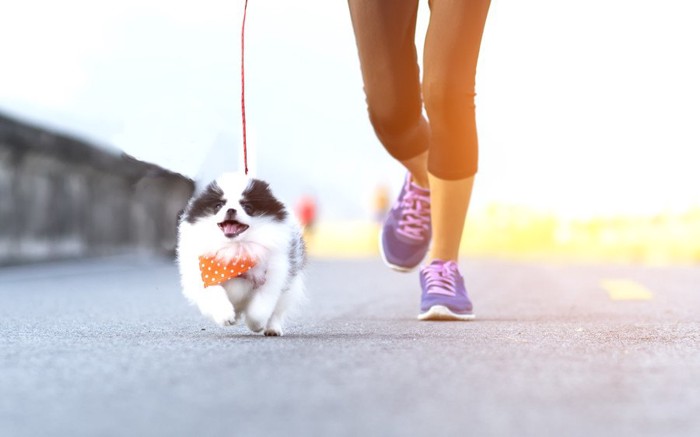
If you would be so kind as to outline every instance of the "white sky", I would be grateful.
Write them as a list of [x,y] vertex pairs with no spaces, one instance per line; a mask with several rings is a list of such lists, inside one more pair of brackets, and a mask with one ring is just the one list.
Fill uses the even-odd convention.
[[[692,0],[493,1],[483,41],[477,81],[477,112],[482,159],[474,197],[474,209],[495,202],[528,205],[574,216],[682,210],[700,203],[700,152],[700,56],[700,4]],[[237,169],[240,146],[240,24],[243,1],[83,0],[0,0],[0,109],[125,151],[188,175],[208,178],[225,169]],[[326,217],[360,217],[366,215],[373,186],[384,181],[397,190],[403,171],[384,153],[367,120],[359,66],[345,0],[250,0],[246,33],[247,110],[250,148],[258,175],[269,180],[278,193],[290,200],[308,189],[316,194]],[[428,18],[427,1],[422,0],[417,37],[420,46]]]

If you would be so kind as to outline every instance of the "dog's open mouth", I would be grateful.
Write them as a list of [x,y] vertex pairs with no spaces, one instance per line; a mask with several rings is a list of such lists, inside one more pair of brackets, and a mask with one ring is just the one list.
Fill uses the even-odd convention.
[[226,220],[217,224],[223,232],[225,236],[229,238],[233,238],[239,235],[249,228],[249,226],[234,220]]

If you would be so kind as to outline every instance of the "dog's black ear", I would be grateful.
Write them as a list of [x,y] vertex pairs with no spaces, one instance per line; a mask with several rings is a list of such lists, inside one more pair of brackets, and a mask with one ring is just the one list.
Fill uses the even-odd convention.
[[182,216],[182,220],[187,222],[193,224],[200,218],[213,215],[218,211],[217,205],[227,202],[225,201],[223,192],[215,180],[213,181],[201,192],[192,197],[185,208]]
[[288,214],[283,204],[273,195],[268,183],[258,179],[251,179],[251,183],[243,193],[243,200],[250,206],[251,210],[250,215],[255,216],[270,216],[278,221],[282,221],[286,219]]

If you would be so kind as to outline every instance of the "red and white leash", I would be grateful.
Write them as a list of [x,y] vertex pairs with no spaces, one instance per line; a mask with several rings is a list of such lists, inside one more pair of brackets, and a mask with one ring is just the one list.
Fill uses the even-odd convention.
[[248,0],[245,0],[243,17],[241,35],[241,104],[242,124],[243,146],[243,157],[245,174],[248,174],[247,148],[246,125],[245,98],[245,80],[244,57],[244,46],[245,26],[247,10]]

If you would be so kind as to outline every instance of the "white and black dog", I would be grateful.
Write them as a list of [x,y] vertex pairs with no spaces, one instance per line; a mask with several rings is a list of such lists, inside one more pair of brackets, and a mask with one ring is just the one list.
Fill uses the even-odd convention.
[[190,200],[179,221],[177,255],[183,292],[190,302],[197,305],[201,312],[221,326],[231,326],[243,318],[250,330],[270,336],[282,335],[285,315],[304,298],[303,269],[306,263],[306,251],[301,229],[296,220],[273,194],[266,182],[237,173],[225,173]]

